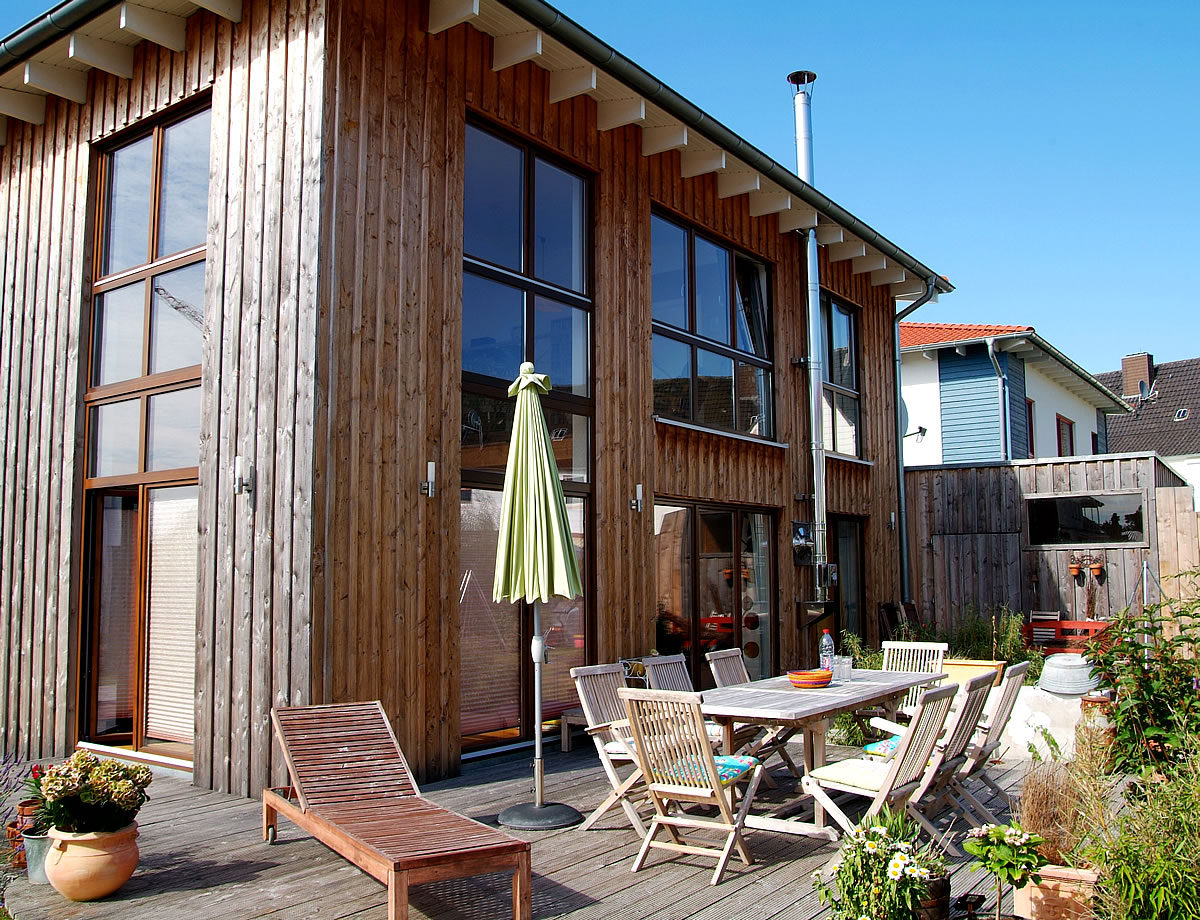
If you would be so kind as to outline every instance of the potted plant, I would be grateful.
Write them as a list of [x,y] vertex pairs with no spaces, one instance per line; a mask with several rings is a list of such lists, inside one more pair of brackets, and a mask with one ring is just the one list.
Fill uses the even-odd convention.
[[49,824],[40,783],[46,772],[39,763],[31,767],[30,775],[25,779],[25,786],[29,796],[18,805],[19,822],[22,830],[22,838],[26,859],[26,868],[28,880],[33,884],[47,884],[48,880],[45,873],[45,861],[49,846],[48,828]]
[[145,790],[153,778],[148,767],[99,758],[81,749],[64,762],[46,770],[39,783],[44,802],[43,812],[49,824],[50,849],[45,862],[46,875],[50,883],[67,898],[78,901],[99,899],[117,890],[132,875],[138,861],[136,813],[149,797]]
[[865,821],[844,837],[837,865],[828,881],[819,869],[813,874],[813,883],[821,902],[831,904],[833,920],[857,920],[864,916],[879,920],[938,920],[949,916],[950,885],[940,853],[933,844],[917,847],[919,827],[903,813],[884,810],[876,818]]
[[997,890],[996,903],[996,920],[1000,920],[1003,894],[1005,882],[1017,888],[1029,880],[1039,881],[1038,870],[1046,862],[1037,849],[1044,841],[1040,836],[1025,832],[1017,821],[1007,825],[985,824],[969,831],[963,848],[977,859],[971,868],[983,868],[995,877]]
[[1069,574],[1073,577],[1077,577],[1081,575],[1084,563],[1083,558],[1077,554],[1072,553],[1068,562],[1068,568]]

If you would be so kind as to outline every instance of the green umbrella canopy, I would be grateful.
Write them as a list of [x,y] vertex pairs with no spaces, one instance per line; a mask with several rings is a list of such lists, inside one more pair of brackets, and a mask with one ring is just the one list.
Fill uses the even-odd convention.
[[535,373],[533,363],[523,362],[519,376],[508,389],[509,397],[516,396],[515,414],[504,483],[494,582],[494,601],[548,601],[552,596],[572,598],[583,593],[572,533],[552,444],[539,399],[552,388],[547,375]]

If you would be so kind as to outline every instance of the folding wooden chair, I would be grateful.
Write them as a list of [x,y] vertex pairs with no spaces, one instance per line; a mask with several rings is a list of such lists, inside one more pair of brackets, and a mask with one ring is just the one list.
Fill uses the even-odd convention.
[[[747,866],[754,861],[743,837],[745,820],[764,770],[756,758],[743,755],[713,755],[701,711],[701,694],[627,688],[617,691],[625,703],[636,753],[656,812],[632,868],[635,873],[642,867],[651,848],[717,857],[717,865],[710,884],[718,885],[734,848]],[[678,808],[682,802],[716,807],[716,816],[687,813]],[[733,786],[744,777],[749,781],[739,808],[734,809]],[[700,834],[717,835],[719,845]],[[665,840],[656,839],[661,830],[667,835]]]
[[[927,642],[886,641],[881,643],[884,655],[882,669],[889,671],[925,672],[935,674],[940,672],[945,654],[948,650],[948,643]],[[918,686],[909,690],[898,707],[899,712],[911,716],[915,710],[918,699],[925,688]]]
[[856,826],[832,798],[830,793],[847,793],[871,799],[870,803],[861,820],[875,816],[885,804],[894,810],[905,807],[910,799],[920,788],[934,747],[945,726],[957,684],[924,691],[919,699],[911,722],[906,729],[894,756],[885,761],[862,758],[840,761],[817,768],[805,774],[801,781],[803,790],[812,795],[848,834]]
[[1002,736],[1010,718],[1030,663],[1026,661],[1008,667],[1005,672],[995,707],[977,729],[973,744],[968,749],[965,762],[959,772],[949,780],[947,792],[959,805],[965,818],[975,826],[985,823],[1000,824],[999,819],[977,798],[969,791],[967,784],[975,779],[980,780],[1012,808],[1012,799],[988,774],[989,761],[1000,746]]
[[[570,673],[587,720],[587,732],[595,744],[602,766],[611,786],[610,793],[579,828],[587,831],[612,807],[619,804],[633,827],[643,837],[647,831],[637,808],[637,802],[647,800],[642,772],[632,748],[632,739],[624,704],[617,692],[625,686],[624,666],[620,663],[571,668]],[[622,780],[617,766],[634,766],[633,772]]]
[[380,702],[274,708],[271,717],[293,785],[263,791],[263,839],[273,844],[279,813],[387,887],[388,919],[402,920],[408,916],[408,891],[411,884],[511,870],[514,920],[530,920],[532,914],[530,844],[422,798]]
[[[795,727],[781,726],[766,726],[766,735],[751,742],[741,752],[765,761],[772,756],[779,756],[793,776],[799,778],[801,774],[787,750],[786,743],[797,731]],[[721,687],[751,682],[741,649],[734,648],[706,653],[706,657],[717,687]]]

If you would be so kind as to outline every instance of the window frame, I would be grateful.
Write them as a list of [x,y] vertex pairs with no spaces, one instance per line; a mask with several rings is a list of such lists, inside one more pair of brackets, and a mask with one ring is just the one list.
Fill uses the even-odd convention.
[[[829,404],[836,408],[838,395],[853,400],[858,407],[857,421],[854,426],[855,436],[855,453],[850,453],[838,449],[836,442],[837,429],[835,425],[829,426],[836,443],[825,445],[825,452],[838,456],[859,459],[864,457],[864,430],[862,413],[863,399],[861,372],[861,353],[859,327],[860,308],[845,301],[831,292],[822,290],[820,295],[822,336],[822,369],[823,413],[825,408],[824,393],[830,394]],[[853,357],[854,389],[831,380],[831,365],[833,350],[833,319],[835,310],[842,312],[850,320],[851,353]]]
[[1026,416],[1027,440],[1027,454],[1030,459],[1036,458],[1036,454],[1034,444],[1034,415],[1035,401],[1027,397],[1025,398],[1027,418]]
[[[1148,492],[1144,489],[1126,489],[1056,492],[1041,492],[1031,493],[1022,497],[1023,511],[1023,537],[1026,549],[1040,551],[1073,549],[1087,551],[1102,549],[1126,549],[1147,548],[1149,544],[1147,525]],[[1142,515],[1143,539],[1139,541],[1113,541],[1042,543],[1034,543],[1030,515],[1031,504],[1036,501],[1080,499],[1085,498],[1126,496],[1137,496],[1140,501],[1139,507]]]
[[[703,430],[723,433],[728,432],[754,440],[769,443],[777,442],[776,405],[775,333],[773,299],[773,264],[748,251],[699,228],[694,224],[655,206],[651,210],[650,221],[661,220],[684,233],[687,280],[687,329],[651,317],[651,348],[653,352],[653,336],[660,336],[685,345],[689,350],[689,409],[686,419],[675,415],[661,415],[661,420],[682,423]],[[729,342],[722,342],[699,334],[696,298],[696,243],[698,239],[727,252]],[[698,419],[698,353],[701,349],[733,361],[733,411],[735,427],[719,426]],[[737,348],[738,290],[738,259],[747,261],[758,269],[766,325],[765,357]],[[770,377],[768,409],[759,415],[767,418],[769,433],[761,436],[735,426],[738,416],[737,371],[739,362],[764,370]],[[653,273],[651,254],[651,278]]]
[[[1075,456],[1075,425],[1074,421],[1060,414],[1056,413],[1056,432],[1058,451],[1058,456],[1063,457]],[[1064,453],[1063,446],[1063,440],[1064,430],[1070,442],[1069,446],[1070,450]]]

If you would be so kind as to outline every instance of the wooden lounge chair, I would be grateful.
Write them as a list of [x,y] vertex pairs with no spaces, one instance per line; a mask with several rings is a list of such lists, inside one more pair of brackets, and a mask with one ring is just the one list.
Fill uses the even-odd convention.
[[[646,792],[641,771],[632,748],[632,740],[624,704],[617,692],[625,686],[624,666],[620,663],[571,668],[570,673],[587,720],[587,732],[594,742],[603,768],[611,787],[611,792],[578,829],[589,830],[613,806],[619,804],[639,836],[645,836],[646,828],[637,810],[637,802],[646,802]],[[634,765],[633,772],[623,780],[618,771],[617,766],[625,766]]]
[[263,791],[263,840],[275,842],[277,817],[283,815],[388,888],[388,920],[407,918],[409,886],[431,881],[511,870],[514,920],[529,920],[532,914],[530,844],[422,798],[379,701],[361,703],[273,708],[272,721],[289,770],[292,786]]
[[[799,778],[801,774],[787,750],[787,742],[798,730],[793,726],[766,726],[766,734],[752,741],[741,752],[766,761],[772,756],[778,756],[794,777]],[[734,648],[706,653],[706,657],[717,687],[748,683],[750,679],[741,649]]]
[[957,690],[956,684],[923,691],[912,719],[893,757],[885,761],[861,758],[840,761],[817,768],[805,774],[801,781],[803,790],[813,796],[847,833],[853,832],[855,824],[832,799],[830,793],[848,793],[871,799],[870,803],[861,820],[876,816],[885,804],[894,809],[904,808],[920,788],[934,747],[945,726],[951,702]]
[[[709,884],[718,885],[734,848],[747,866],[754,862],[742,835],[749,808],[764,772],[758,759],[743,755],[714,756],[701,713],[701,694],[693,693],[623,688],[618,691],[626,706],[636,751],[656,813],[632,867],[637,873],[652,847],[674,852],[717,857],[717,867]],[[684,802],[716,807],[717,815],[694,814],[682,811],[678,806]],[[742,779],[749,779],[740,807],[734,810],[733,784]],[[697,834],[714,834],[725,839],[719,845]],[[665,831],[667,840],[656,839],[660,831]]]

